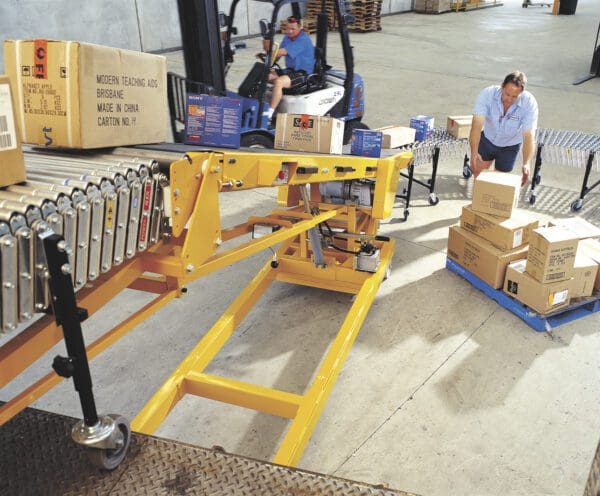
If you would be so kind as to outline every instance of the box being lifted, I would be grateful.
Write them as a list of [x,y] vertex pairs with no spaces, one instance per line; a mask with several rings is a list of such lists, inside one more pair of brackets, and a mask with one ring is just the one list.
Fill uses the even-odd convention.
[[6,71],[13,83],[15,112],[20,120],[23,142],[51,147],[93,148],[160,142],[165,141],[167,125],[166,59],[162,56],[78,42],[45,40],[9,40],[4,42],[4,60]]
[[10,81],[7,76],[0,75],[0,187],[11,185],[25,180],[26,176],[17,122],[13,110]]

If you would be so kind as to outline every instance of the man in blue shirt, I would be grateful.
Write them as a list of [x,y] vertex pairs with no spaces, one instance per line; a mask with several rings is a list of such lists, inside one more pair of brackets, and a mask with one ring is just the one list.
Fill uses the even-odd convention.
[[273,85],[272,96],[269,110],[266,112],[270,120],[275,109],[281,100],[284,88],[294,88],[303,85],[308,75],[312,74],[314,70],[315,58],[314,47],[310,37],[302,28],[301,19],[293,16],[287,18],[286,35],[283,40],[278,51],[274,55],[275,60],[285,55],[286,69],[272,72],[269,76],[269,80]]
[[473,112],[473,122],[470,135],[471,168],[475,177],[483,170],[489,168],[494,162],[495,170],[511,173],[522,145],[523,149],[522,185],[525,185],[530,174],[530,162],[536,153],[534,140],[538,117],[538,103],[531,93],[525,90],[527,79],[524,73],[516,71],[506,76],[501,86],[490,86],[481,91],[477,98]]

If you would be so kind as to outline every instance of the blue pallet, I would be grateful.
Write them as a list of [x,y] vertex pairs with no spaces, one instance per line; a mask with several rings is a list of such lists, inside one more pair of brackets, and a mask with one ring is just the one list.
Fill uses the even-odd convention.
[[545,332],[564,324],[600,311],[600,297],[589,298],[573,303],[565,308],[545,315],[541,315],[502,291],[494,288],[454,261],[447,257],[446,268],[470,282],[473,286],[481,291],[500,305],[520,318],[532,328],[538,332]]

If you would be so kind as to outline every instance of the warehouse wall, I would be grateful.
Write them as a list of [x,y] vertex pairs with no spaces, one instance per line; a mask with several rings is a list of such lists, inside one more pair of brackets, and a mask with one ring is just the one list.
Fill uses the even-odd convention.
[[[176,0],[103,0],[88,2],[77,0],[0,0],[0,31],[2,39],[44,38],[64,39],[83,41],[136,50],[151,51],[165,50],[181,46]],[[267,4],[250,0],[242,0],[236,9],[238,36],[246,36],[258,33],[258,22],[260,18],[270,18],[271,7]],[[387,14],[412,10],[413,0],[383,0],[382,13]],[[219,0],[219,7],[227,12],[231,2],[230,0]],[[0,68],[3,69],[3,54],[0,50]]]

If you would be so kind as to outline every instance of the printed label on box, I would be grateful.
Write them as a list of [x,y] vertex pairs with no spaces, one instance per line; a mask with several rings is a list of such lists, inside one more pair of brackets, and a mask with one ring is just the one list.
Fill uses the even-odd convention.
[[519,229],[514,232],[513,241],[512,247],[515,248],[519,246],[523,243],[523,228]]
[[564,290],[553,293],[549,295],[549,305],[557,305],[563,303],[567,300],[568,294],[568,290]]
[[227,97],[220,97],[205,95],[189,94],[187,98],[186,127],[186,143],[204,145],[234,148],[239,148],[240,144],[241,109],[241,100]]
[[17,147],[16,133],[12,107],[11,94],[9,84],[0,84],[0,151],[12,150]]

